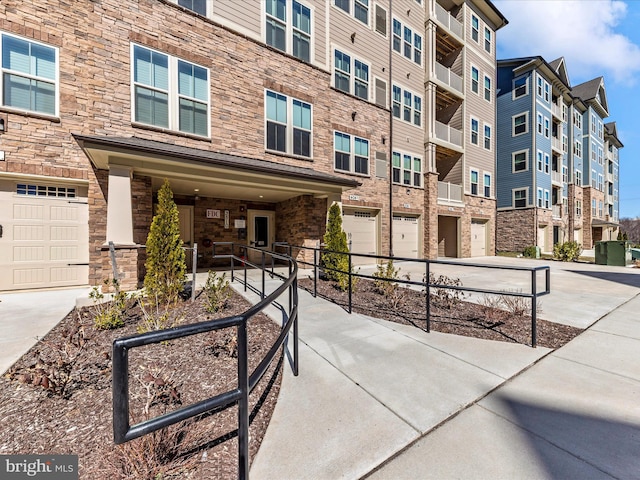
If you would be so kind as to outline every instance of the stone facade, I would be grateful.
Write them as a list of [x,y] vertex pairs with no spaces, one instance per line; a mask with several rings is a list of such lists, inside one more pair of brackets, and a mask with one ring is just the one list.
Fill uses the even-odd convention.
[[524,249],[537,243],[536,233],[535,208],[525,208],[521,209],[506,210],[497,212],[497,223],[496,248],[498,252],[522,252]]

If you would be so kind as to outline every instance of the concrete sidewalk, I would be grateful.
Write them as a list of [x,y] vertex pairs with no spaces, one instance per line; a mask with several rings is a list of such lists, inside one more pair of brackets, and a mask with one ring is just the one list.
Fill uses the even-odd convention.
[[[555,264],[552,271],[555,304],[564,305],[563,322],[585,327],[597,322],[590,330],[552,354],[546,349],[432,333],[355,314],[349,315],[341,308],[300,292],[300,376],[296,378],[286,368],[276,409],[261,448],[252,463],[251,479],[258,479],[413,478],[640,478],[640,353],[640,324],[638,319],[640,271],[631,269],[612,270],[608,267]],[[577,280],[583,278],[593,295],[576,295]],[[268,290],[279,284],[270,280]],[[467,273],[464,284],[472,279]]]

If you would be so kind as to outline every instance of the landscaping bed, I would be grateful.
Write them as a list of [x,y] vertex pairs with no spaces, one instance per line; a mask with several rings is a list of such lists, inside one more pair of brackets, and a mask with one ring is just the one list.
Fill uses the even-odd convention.
[[[0,378],[0,454],[74,454],[79,456],[79,478],[103,479],[237,478],[237,407],[198,420],[186,422],[118,446],[114,445],[112,428],[111,351],[113,339],[138,333],[145,316],[138,302],[129,300],[124,315],[124,327],[111,330],[101,330],[94,327],[95,308],[89,307],[74,310]],[[237,358],[235,327],[156,345],[138,348],[130,352],[130,391],[132,424],[213,396],[237,387]],[[250,397],[251,421],[249,440],[250,459],[256,455],[276,403],[280,385],[282,363],[276,360]],[[205,310],[204,295],[199,295],[194,302],[181,300],[170,316],[184,324],[241,314],[251,306],[233,291],[224,308],[213,314]],[[261,313],[248,322],[250,373],[277,339],[280,328]]]

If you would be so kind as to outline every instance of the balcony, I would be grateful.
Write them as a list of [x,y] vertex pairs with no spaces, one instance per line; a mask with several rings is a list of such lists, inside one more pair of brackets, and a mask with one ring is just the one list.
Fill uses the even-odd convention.
[[440,140],[449,143],[458,147],[462,148],[463,144],[462,140],[463,136],[462,131],[459,130],[437,121],[435,121],[435,137]]
[[457,92],[461,94],[463,93],[463,80],[460,76],[453,72],[448,68],[441,64],[437,62],[435,64],[435,70],[436,78],[441,82],[445,84]]
[[606,174],[606,181],[612,183],[614,183],[614,177],[613,173],[607,171]]
[[553,135],[551,139],[552,143],[552,148],[556,149],[557,151],[562,153],[566,153],[562,144],[562,140],[561,139],[554,136]]
[[561,172],[553,171],[552,169],[551,173],[552,183],[557,185],[559,186],[563,186],[562,174]]
[[455,203],[462,203],[463,192],[462,191],[462,186],[454,184],[447,182],[438,181],[438,202]]
[[556,117],[561,120],[564,120],[562,114],[562,107],[552,102],[551,104],[552,108],[552,114]]
[[435,5],[436,20],[442,25],[449,31],[461,39],[463,38],[463,24],[453,17],[446,9],[436,2]]
[[561,219],[562,217],[562,205],[553,205],[552,208],[552,215],[554,219]]

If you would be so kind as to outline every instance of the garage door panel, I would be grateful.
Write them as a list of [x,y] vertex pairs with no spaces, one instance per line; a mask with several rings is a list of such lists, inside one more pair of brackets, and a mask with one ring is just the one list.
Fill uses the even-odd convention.
[[68,206],[52,206],[50,209],[50,219],[56,221],[78,221],[78,209],[77,205],[70,205]]
[[413,258],[419,258],[419,222],[418,217],[414,216],[400,215],[393,215],[393,245],[394,255],[398,257]]
[[39,241],[44,240],[44,232],[45,230],[43,225],[13,225],[13,240],[18,241]]
[[44,246],[17,246],[13,248],[13,260],[16,262],[28,262],[41,261],[45,260],[45,250]]
[[50,229],[50,237],[51,241],[75,241],[79,238],[78,233],[78,228],[74,226],[52,226]]
[[24,204],[14,204],[14,220],[43,220],[45,210],[44,206],[40,205],[31,205],[22,203]]
[[23,268],[14,270],[13,281],[15,288],[22,288],[37,287],[43,284],[45,280],[45,272],[43,268]]
[[[377,212],[362,210],[351,210],[345,209],[343,216],[343,229],[347,235],[347,240],[350,246],[350,251],[354,253],[376,255],[378,241]],[[353,265],[370,264],[374,262],[371,258],[353,257]]]

